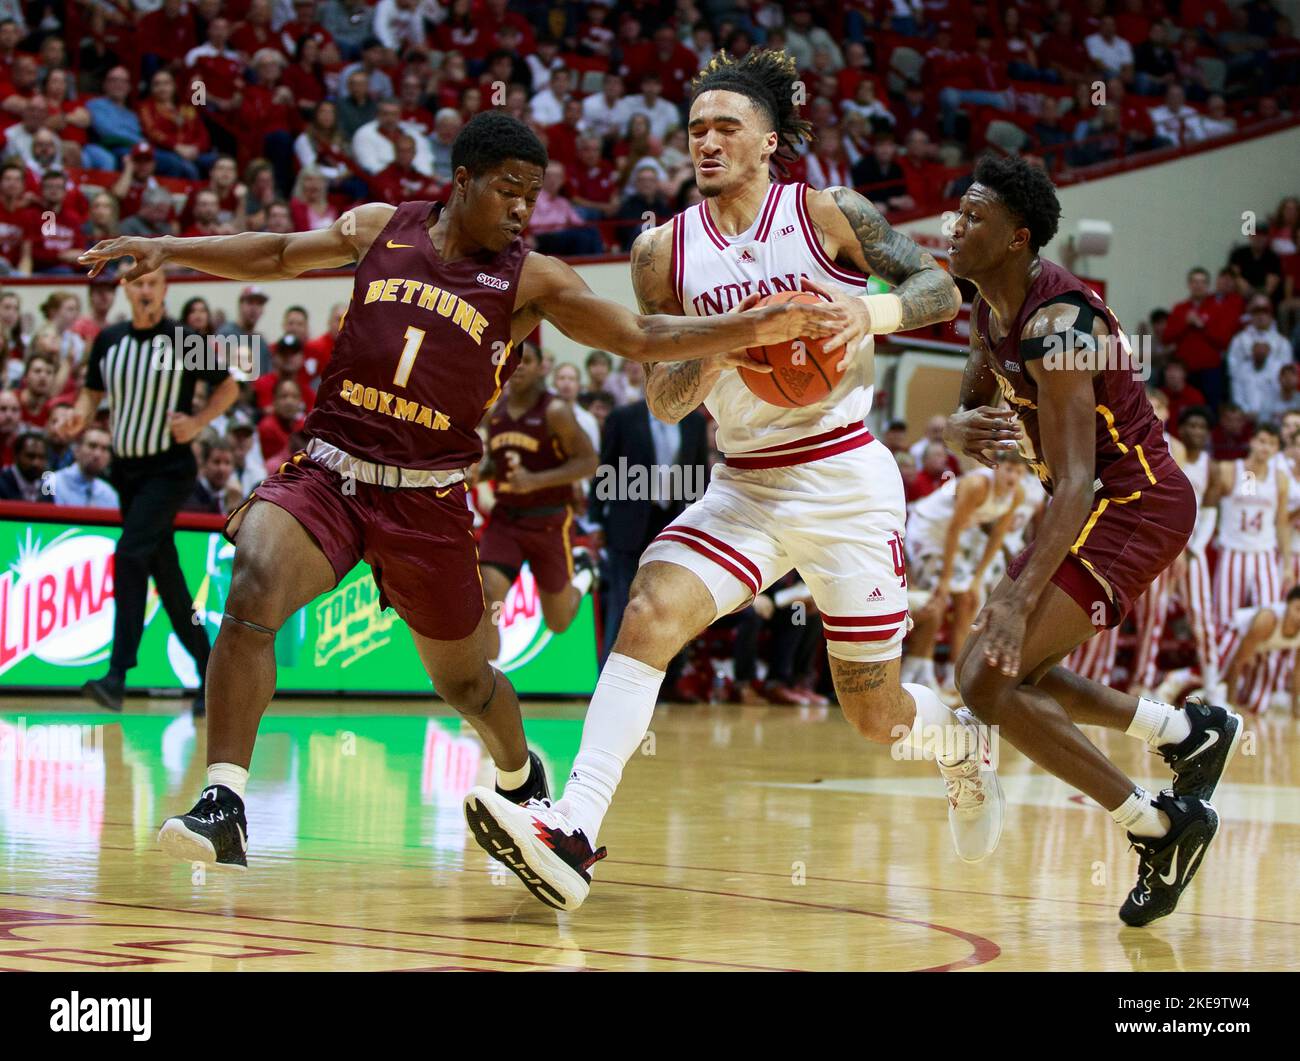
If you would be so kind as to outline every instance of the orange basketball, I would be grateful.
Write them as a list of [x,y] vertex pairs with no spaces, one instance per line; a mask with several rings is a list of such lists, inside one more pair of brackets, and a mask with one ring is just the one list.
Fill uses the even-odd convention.
[[[749,348],[747,352],[752,360],[774,366],[772,373],[759,373],[742,368],[738,369],[741,378],[751,392],[768,403],[791,408],[813,404],[825,398],[843,375],[835,367],[844,354],[843,346],[825,351],[822,339],[802,339],[780,344]],[[817,294],[805,291],[782,291],[764,298],[758,302],[760,306],[790,301],[815,302],[823,301]]]

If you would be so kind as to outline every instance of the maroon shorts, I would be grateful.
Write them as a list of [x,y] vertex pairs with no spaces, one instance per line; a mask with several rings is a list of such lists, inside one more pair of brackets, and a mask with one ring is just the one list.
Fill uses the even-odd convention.
[[553,515],[522,515],[498,505],[493,511],[479,541],[479,561],[499,568],[513,581],[526,560],[540,591],[548,593],[559,593],[573,579],[573,564],[570,540],[572,514],[569,510]]
[[485,608],[473,530],[473,517],[466,500],[467,486],[462,482],[446,488],[387,488],[349,480],[345,491],[343,478],[300,454],[256,487],[249,499],[227,521],[226,537],[234,542],[243,513],[254,501],[268,501],[290,513],[319,545],[340,581],[363,558],[367,563],[380,593],[380,607],[392,607],[413,631],[433,640],[459,640],[470,636],[478,626]]
[[[1195,523],[1197,506],[1194,490],[1182,471],[1175,466],[1165,469],[1159,482],[1143,487],[1132,494],[1097,498],[1088,519],[1068,555],[1050,579],[1091,615],[1098,604],[1103,605],[1106,627],[1114,627],[1124,619],[1154,579],[1184,551]],[[1033,544],[1012,560],[1007,573],[1013,580],[1019,577],[1033,552]]]

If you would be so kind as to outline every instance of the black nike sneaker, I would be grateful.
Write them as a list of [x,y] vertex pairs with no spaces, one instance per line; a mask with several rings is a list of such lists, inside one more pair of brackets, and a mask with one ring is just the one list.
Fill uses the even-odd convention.
[[528,781],[518,789],[508,791],[503,789],[498,785],[494,786],[497,794],[517,804],[525,804],[534,799],[541,800],[549,800],[550,793],[546,775],[542,762],[536,753],[530,750],[529,757],[531,768]]
[[583,546],[576,546],[572,552],[574,576],[586,570],[591,572],[591,583],[588,590],[599,582],[598,561],[591,551]]
[[1151,838],[1129,835],[1130,842],[1140,855],[1138,880],[1120,910],[1120,919],[1129,926],[1142,927],[1173,912],[1182,893],[1198,869],[1205,851],[1217,832],[1219,821],[1216,811],[1207,802],[1190,797],[1179,797],[1168,789],[1155,797],[1154,804],[1170,818],[1171,828],[1163,838]]
[[202,862],[242,870],[247,868],[247,840],[248,830],[243,801],[231,790],[222,784],[206,787],[198,801],[189,813],[167,819],[159,832],[158,841],[163,853],[188,862]]
[[558,910],[574,910],[586,900],[591,882],[590,868],[608,854],[603,847],[593,851],[590,842],[583,831],[553,808],[549,800],[536,801],[520,806],[483,787],[476,787],[467,794],[464,801],[466,817],[473,837],[488,854],[514,872],[539,901]]
[[1172,789],[1174,795],[1209,801],[1242,736],[1243,725],[1241,717],[1228,709],[1208,704],[1198,699],[1188,699],[1184,705],[1191,728],[1191,734],[1180,743],[1160,746],[1158,750],[1175,774]]

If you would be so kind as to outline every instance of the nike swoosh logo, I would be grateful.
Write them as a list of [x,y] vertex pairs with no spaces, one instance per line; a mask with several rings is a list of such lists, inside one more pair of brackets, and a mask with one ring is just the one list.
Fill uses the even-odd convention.
[[1167,885],[1173,886],[1177,879],[1178,857],[1178,852],[1175,851],[1173,860],[1168,875],[1163,873],[1159,874],[1160,879]]
[[1204,741],[1192,752],[1185,757],[1185,761],[1191,760],[1213,745],[1218,741],[1220,735],[1218,730],[1211,730],[1206,733]]
[[394,243],[391,239],[387,241],[387,247],[391,249],[408,248],[413,248],[413,245]]
[[236,823],[236,827],[241,846],[241,851],[246,854],[247,850],[247,845],[246,836],[243,829]]
[[447,495],[455,487],[439,491],[436,491],[436,497],[441,498]]

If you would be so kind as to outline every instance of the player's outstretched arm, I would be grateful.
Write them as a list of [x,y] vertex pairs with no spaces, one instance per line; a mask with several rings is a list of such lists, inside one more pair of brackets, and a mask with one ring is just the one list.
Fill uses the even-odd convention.
[[847,260],[860,271],[877,275],[895,287],[889,294],[860,296],[851,300],[863,308],[854,320],[855,329],[835,337],[827,346],[856,342],[863,334],[885,334],[952,320],[961,306],[961,297],[953,280],[935,259],[907,236],[893,229],[868,199],[849,188],[835,187],[809,194],[806,205],[817,237],[831,259]]
[[152,238],[124,237],[101,241],[81,255],[77,262],[90,266],[90,276],[98,275],[112,261],[126,257],[134,258],[135,265],[123,274],[128,281],[167,265],[175,265],[234,280],[269,280],[291,278],[313,269],[338,268],[359,260],[391,217],[396,207],[378,203],[361,206],[342,214],[328,229],[288,234],[249,232],[218,236],[180,238],[168,236]]
[[520,301],[526,313],[515,312],[517,321],[533,316],[547,320],[576,342],[598,347],[637,361],[681,361],[803,338],[823,338],[841,329],[848,318],[842,309],[829,304],[790,303],[711,317],[686,317],[663,314],[640,315],[619,304],[597,296],[567,263],[539,254],[530,254],[525,262]]

